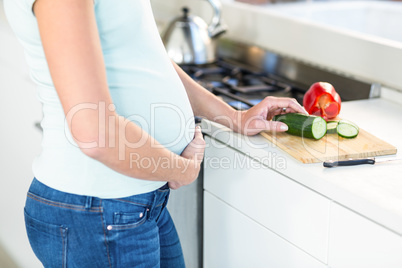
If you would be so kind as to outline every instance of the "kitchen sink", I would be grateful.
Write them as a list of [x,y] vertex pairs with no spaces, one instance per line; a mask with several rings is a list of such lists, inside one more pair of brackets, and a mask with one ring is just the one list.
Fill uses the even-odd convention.
[[324,2],[316,2],[308,1],[301,3],[289,3],[273,6],[273,9],[281,13],[285,16],[290,16],[303,19],[312,23],[322,24],[327,26],[344,30],[348,30],[357,33],[377,38],[381,38],[398,42],[402,42],[402,33],[400,30],[402,27],[402,3],[398,2],[382,1],[346,1]]

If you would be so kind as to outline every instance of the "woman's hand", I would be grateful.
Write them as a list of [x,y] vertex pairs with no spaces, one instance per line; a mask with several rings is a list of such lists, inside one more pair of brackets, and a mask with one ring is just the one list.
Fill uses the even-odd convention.
[[172,189],[177,189],[182,186],[187,185],[191,183],[197,179],[200,169],[200,165],[203,159],[204,155],[205,146],[205,142],[202,135],[201,128],[198,126],[196,126],[194,138],[187,146],[182,153],[181,156],[189,160],[188,165],[185,169],[182,177],[177,180],[168,182],[168,186]]
[[270,131],[283,132],[288,129],[287,125],[281,122],[271,121],[274,116],[277,115],[287,113],[300,113],[307,114],[306,110],[294,99],[290,98],[285,98],[267,97],[256,105],[246,111],[236,111],[235,120],[237,120],[237,131],[245,135],[253,135],[257,134],[262,131]]

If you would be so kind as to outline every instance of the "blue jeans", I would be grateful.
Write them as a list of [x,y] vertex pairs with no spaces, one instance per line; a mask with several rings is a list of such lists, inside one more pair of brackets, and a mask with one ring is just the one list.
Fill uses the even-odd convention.
[[166,207],[170,190],[166,185],[152,192],[124,198],[106,199],[70,194],[55,190],[34,179],[28,193],[25,208],[25,220],[28,237],[33,251],[46,268],[77,267],[89,268],[104,267],[122,268],[133,267],[185,267],[181,246],[174,224]]

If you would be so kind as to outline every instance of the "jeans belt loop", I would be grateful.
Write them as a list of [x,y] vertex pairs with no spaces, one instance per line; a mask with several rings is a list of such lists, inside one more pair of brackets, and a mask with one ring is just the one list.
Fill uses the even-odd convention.
[[148,219],[152,217],[151,216],[153,212],[156,205],[156,203],[158,195],[158,191],[156,191],[158,190],[154,191],[154,197],[150,207],[149,208]]
[[85,205],[85,209],[90,209],[92,207],[92,203],[93,197],[89,196],[87,196],[86,199]]

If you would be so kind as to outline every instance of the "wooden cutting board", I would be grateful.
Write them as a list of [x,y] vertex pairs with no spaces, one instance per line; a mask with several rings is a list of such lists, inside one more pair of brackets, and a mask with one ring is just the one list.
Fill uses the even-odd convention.
[[336,134],[328,134],[319,140],[315,140],[311,139],[294,136],[286,133],[281,133],[261,132],[261,135],[269,140],[274,144],[295,158],[303,163],[315,163],[330,160],[342,160],[352,158],[362,158],[386,155],[396,154],[397,148],[387,143],[364,130],[361,129],[357,137],[352,139],[345,139]]

